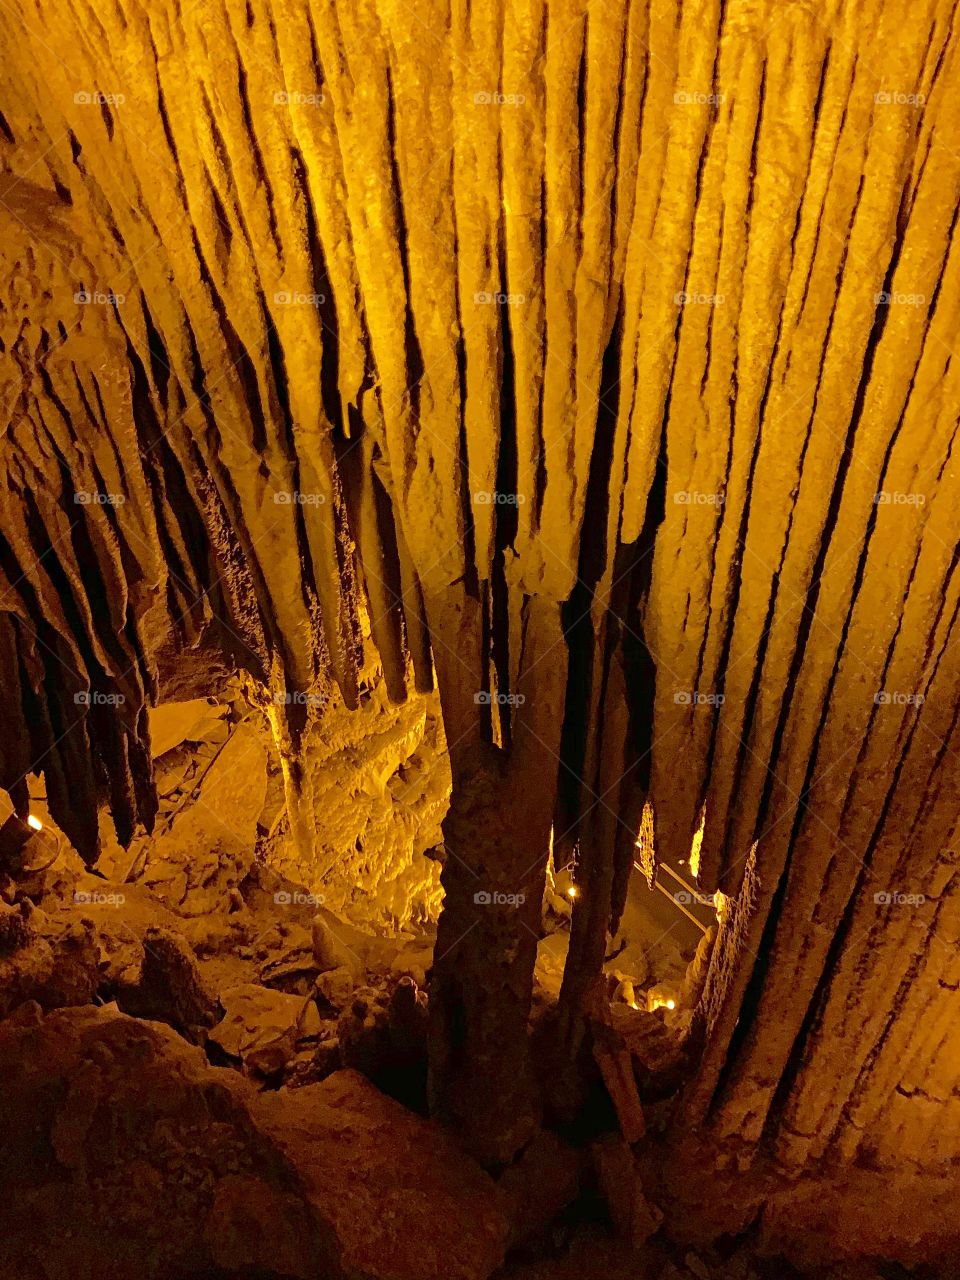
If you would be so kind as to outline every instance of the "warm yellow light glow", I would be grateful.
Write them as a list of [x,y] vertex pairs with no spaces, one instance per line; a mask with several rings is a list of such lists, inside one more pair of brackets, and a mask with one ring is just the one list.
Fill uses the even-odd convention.
[[676,1002],[674,998],[661,995],[653,992],[648,992],[647,1005],[648,1012],[653,1012],[658,1009],[665,1008],[673,1011],[676,1007]]
[[568,896],[573,899],[577,898],[578,894],[578,890],[576,886],[570,886],[567,891]]
[[690,870],[695,881],[698,876],[701,858],[701,849],[705,830],[706,812],[706,807],[704,804],[700,817],[698,830],[694,833],[689,861]]
[[28,826],[37,831],[41,830],[43,825],[40,819],[32,814],[27,817],[26,821]]

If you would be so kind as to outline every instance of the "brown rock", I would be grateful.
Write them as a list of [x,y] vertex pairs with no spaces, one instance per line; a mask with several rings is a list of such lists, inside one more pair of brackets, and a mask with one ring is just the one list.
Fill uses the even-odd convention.
[[143,935],[144,956],[140,975],[136,985],[118,992],[118,1002],[123,1010],[137,1016],[166,1022],[188,1038],[196,1041],[201,1038],[205,1029],[213,1025],[217,1016],[217,1001],[201,975],[192,951],[185,939],[174,930],[150,926]]
[[63,1280],[163,1280],[179,1275],[248,1271],[277,1280],[484,1280],[503,1258],[508,1227],[496,1186],[442,1130],[385,1097],[355,1072],[339,1072],[320,1085],[259,1095],[238,1073],[210,1068],[202,1054],[162,1024],[139,1022],[110,1007],[61,1010],[41,1019],[36,1005],[25,1016],[0,1024],[0,1069],[7,1107],[0,1156],[0,1183],[5,1187],[0,1275]]
[[313,1000],[276,991],[247,982],[222,991],[219,999],[226,1013],[208,1037],[231,1056],[242,1059],[246,1066],[263,1074],[270,1074],[284,1066],[293,1056],[298,1041],[319,1031],[321,1023]]
[[494,1181],[461,1153],[454,1139],[434,1123],[416,1116],[382,1094],[357,1072],[344,1069],[319,1084],[292,1091],[261,1094],[252,1105],[254,1119],[263,1132],[275,1138],[281,1151],[301,1172],[313,1204],[336,1237],[343,1271],[351,1277],[388,1277],[392,1280],[458,1280],[489,1275],[502,1261],[509,1228]]
[[34,1000],[45,1010],[88,1003],[97,989],[99,974],[99,953],[93,928],[89,921],[58,919],[39,911],[27,912],[10,908],[6,917],[7,947],[0,955],[0,1017],[5,1017],[25,1001]]
[[335,1009],[340,1010],[345,1008],[352,1002],[353,994],[356,988],[356,979],[351,970],[345,967],[339,967],[321,973],[316,980],[316,987],[326,1001]]
[[498,1184],[507,1199],[511,1221],[511,1246],[529,1239],[544,1231],[575,1198],[579,1190],[582,1170],[580,1155],[551,1132],[544,1130],[537,1134],[514,1164],[505,1171]]
[[201,1053],[160,1024],[140,1023],[111,1008],[61,1010],[30,1026],[0,1025],[0,1066],[8,1111],[0,1159],[0,1180],[5,1189],[4,1229],[0,1237],[0,1275],[33,1274],[37,1265],[48,1280],[162,1280],[185,1269],[243,1266],[265,1268],[268,1275],[310,1276],[327,1273],[331,1255],[302,1192],[296,1172],[251,1122],[246,1106],[248,1087],[238,1074],[209,1068]]
[[658,1229],[663,1219],[663,1213],[647,1200],[643,1188],[639,1170],[629,1147],[618,1135],[610,1135],[593,1145],[592,1151],[595,1167],[602,1192],[607,1202],[616,1229],[633,1247],[638,1247],[647,1241]]

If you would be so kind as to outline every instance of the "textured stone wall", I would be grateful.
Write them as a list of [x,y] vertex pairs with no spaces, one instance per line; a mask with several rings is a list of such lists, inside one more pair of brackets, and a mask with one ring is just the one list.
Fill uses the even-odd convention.
[[[653,819],[647,860],[684,858],[701,820],[700,885],[726,897],[704,1008],[710,1032],[687,1118],[725,1143],[765,1145],[793,1165],[833,1155],[938,1167],[960,1152],[956,1090],[958,725],[956,467],[960,156],[956,16],[950,0],[836,0],[789,6],[774,0],[495,0],[479,5],[422,0],[228,0],[208,4],[19,0],[0,9],[0,209],[4,268],[0,307],[0,709],[0,780],[23,799],[22,775],[43,768],[54,814],[89,860],[97,856],[96,803],[109,799],[123,840],[154,811],[144,703],[155,693],[157,652],[212,643],[274,691],[292,693],[282,729],[294,760],[314,690],[335,679],[349,708],[358,705],[363,596],[393,698],[432,686],[434,652],[456,792],[480,743],[493,741],[508,794],[545,787],[560,851],[579,840],[584,892],[576,910],[566,1000],[575,1009],[623,899],[645,802]],[[457,850],[447,875],[516,877],[522,849]],[[526,866],[541,874],[547,848],[538,805]]]

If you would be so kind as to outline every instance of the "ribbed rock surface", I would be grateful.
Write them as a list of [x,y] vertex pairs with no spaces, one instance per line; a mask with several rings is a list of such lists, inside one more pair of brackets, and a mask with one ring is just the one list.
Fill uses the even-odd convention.
[[[622,901],[645,802],[653,831],[647,862],[685,856],[702,820],[701,886],[727,895],[705,1002],[711,1034],[687,1120],[799,1164],[827,1154],[934,1165],[960,1153],[957,1057],[958,604],[955,338],[960,320],[958,34],[952,0],[836,0],[789,6],[774,0],[490,0],[243,0],[206,4],[20,0],[0,8],[0,202],[5,270],[0,306],[0,600],[0,782],[14,790],[30,768],[44,768],[53,814],[88,858],[96,857],[96,799],[110,799],[121,840],[153,815],[145,703],[155,690],[158,652],[210,644],[271,686],[298,694],[334,678],[352,708],[362,665],[362,597],[393,696],[438,677],[457,802],[479,739],[492,740],[511,804],[547,788],[524,828],[530,847],[457,847],[447,865],[453,951],[465,935],[474,880],[536,893],[557,780],[556,845],[580,844],[583,876],[565,998],[575,1007]],[[462,963],[513,999],[533,961],[519,922],[500,932],[490,978],[478,929]],[[305,716],[294,698],[284,728],[295,742]]]

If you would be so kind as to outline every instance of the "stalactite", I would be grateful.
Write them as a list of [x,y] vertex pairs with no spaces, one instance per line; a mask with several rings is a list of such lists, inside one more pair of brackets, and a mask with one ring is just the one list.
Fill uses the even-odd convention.
[[[958,39],[951,0],[920,0],[907,25],[895,0],[851,0],[801,7],[749,0],[574,0],[416,1],[230,0],[214,5],[18,1],[0,7],[0,203],[5,271],[0,297],[0,704],[6,725],[0,779],[22,809],[26,774],[43,771],[53,815],[88,862],[98,857],[98,809],[108,803],[122,840],[151,823],[154,807],[145,707],[159,696],[161,658],[216,653],[248,672],[271,703],[301,855],[312,855],[311,792],[296,760],[309,692],[334,687],[356,708],[367,633],[379,653],[392,699],[438,684],[455,778],[435,992],[434,1101],[492,1161],[514,1154],[536,1111],[522,1047],[549,834],[582,875],[562,1004],[574,1041],[636,858],[650,881],[699,842],[699,886],[722,894],[716,949],[697,1014],[709,1034],[683,1114],[714,1138],[804,1161],[893,1150],[880,1126],[947,1096],[954,962],[936,941],[955,942],[956,654],[957,363],[951,350],[960,317]],[[523,911],[483,913],[472,897],[488,874],[490,891],[527,894]],[[478,1064],[502,1085],[500,1110],[469,1110]],[[876,893],[923,895],[916,914],[884,917]],[[928,1067],[903,1049],[929,1006]]]

